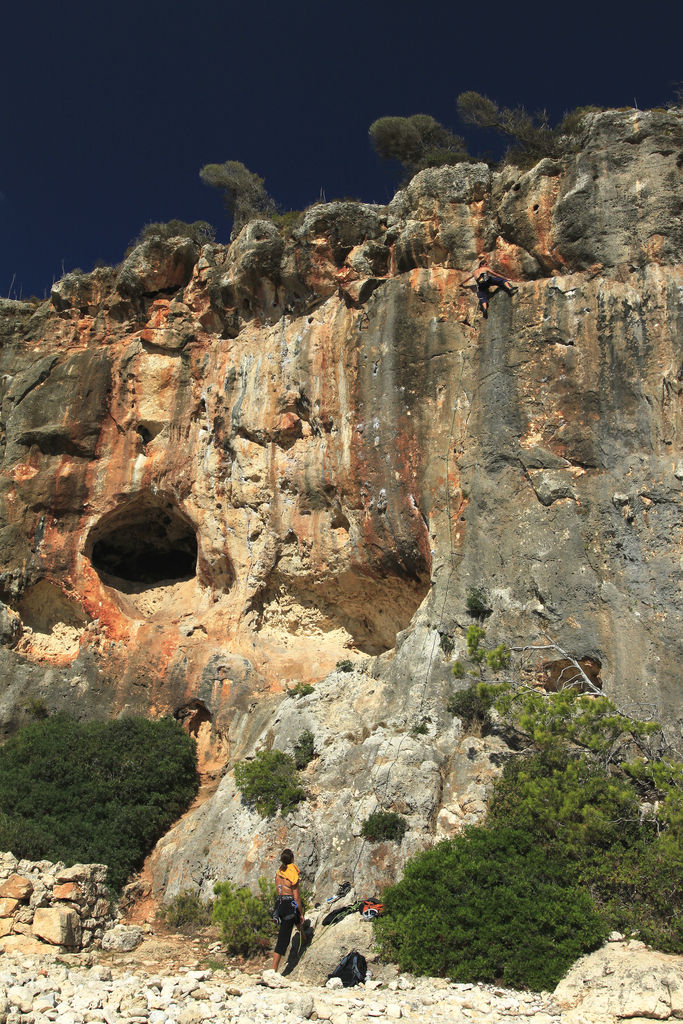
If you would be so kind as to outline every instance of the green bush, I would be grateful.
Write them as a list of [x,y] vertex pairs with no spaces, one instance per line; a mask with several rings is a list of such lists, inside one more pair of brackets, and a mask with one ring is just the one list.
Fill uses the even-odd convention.
[[254,895],[247,887],[240,887],[228,881],[216,884],[213,889],[217,897],[213,907],[212,918],[220,927],[222,941],[228,953],[248,957],[262,952],[270,946],[276,931],[276,927],[271,915],[274,901],[274,885],[262,877],[259,881],[259,895]]
[[295,686],[286,690],[287,696],[296,697],[304,697],[314,692],[314,686],[308,683],[304,683],[303,681],[299,681]]
[[236,764],[234,771],[236,785],[246,802],[254,805],[262,817],[271,817],[279,811],[285,817],[306,795],[299,782],[294,758],[278,750],[261,751],[250,761],[246,761]]
[[606,851],[618,845],[629,846],[654,833],[652,826],[642,823],[639,816],[639,799],[634,789],[625,778],[619,778],[600,765],[567,750],[555,750],[516,758],[507,762],[490,800],[487,823],[495,827],[519,827],[534,835],[538,843],[558,842],[569,860],[578,862],[574,875],[581,878],[581,864],[603,857]]
[[[474,684],[466,689],[453,693],[447,703],[446,708],[448,712],[461,720],[464,732],[468,734],[483,736],[490,731],[492,723],[490,713],[493,702],[493,697],[485,692],[480,692],[480,684]],[[453,664],[462,667],[459,662]]]
[[442,651],[447,657],[452,653],[454,646],[454,639],[449,633],[440,633],[439,644]]
[[647,750],[648,755],[656,754],[662,727],[655,722],[642,721],[622,715],[608,698],[585,695],[575,688],[568,688],[558,692],[548,694],[524,687],[516,689],[508,684],[483,684],[482,692],[491,695],[498,711],[513,728],[526,735],[531,742],[543,750],[573,744],[609,762],[620,765],[625,750],[630,747]]
[[587,105],[578,107],[573,110],[566,113],[558,126],[557,130],[560,135],[574,135],[580,131],[583,120],[588,114],[602,111],[606,108],[592,105]]
[[41,720],[47,718],[49,714],[45,701],[41,698],[30,698],[23,702],[22,709],[29,719],[37,719]]
[[[488,824],[494,828],[513,826],[524,828],[541,846],[555,846],[571,862],[573,878],[589,891],[611,928],[636,935],[665,952],[683,951],[683,845],[680,831],[675,825],[657,834],[663,823],[640,815],[640,795],[624,773],[593,760],[588,755],[555,746],[508,762],[494,789],[489,808]],[[660,815],[667,817],[665,796]],[[663,795],[659,789],[650,796]]]
[[369,815],[362,825],[360,834],[371,842],[378,842],[388,840],[395,841],[400,843],[408,827],[404,818],[394,812],[377,811]]
[[466,599],[466,606],[468,614],[477,619],[482,620],[486,618],[490,615],[492,610],[484,592],[480,589],[476,588],[468,592]]
[[480,667],[480,675],[483,662],[494,671],[498,671],[509,666],[510,662],[510,651],[504,643],[500,643],[495,648],[485,649],[481,645],[486,635],[486,630],[480,626],[473,624],[468,627],[466,634],[466,642],[468,657],[472,664]]
[[159,916],[163,922],[171,928],[186,932],[192,932],[211,923],[213,904],[209,901],[202,901],[196,891],[189,889],[177,894],[159,909]]
[[448,976],[457,982],[500,983],[517,988],[552,989],[579,955],[598,947],[609,931],[587,895],[574,884],[565,858],[555,849],[546,849],[526,833],[515,829],[472,828],[461,836],[440,843],[407,861],[403,880],[383,892],[385,915],[375,922],[376,936],[384,953],[404,970],[419,974]]
[[139,869],[153,845],[190,803],[198,787],[195,744],[173,719],[153,721],[130,717],[107,722],[80,723],[62,713],[26,726],[0,748],[0,848],[13,851],[16,856],[67,862],[102,862],[108,864],[108,884],[117,891],[133,871]]
[[523,169],[531,167],[544,158],[557,158],[568,148],[566,142],[558,130],[550,126],[546,112],[531,114],[520,106],[513,108],[501,107],[483,95],[473,91],[465,91],[458,96],[457,103],[460,116],[464,122],[486,129],[491,129],[512,140],[513,144],[506,154],[505,160]]
[[453,164],[470,159],[463,138],[455,135],[431,116],[423,114],[416,114],[408,117],[386,116],[378,119],[371,124],[369,132],[373,147],[381,159],[397,159],[411,176],[425,168]]
[[305,216],[305,211],[301,210],[291,210],[278,213],[272,215],[272,220],[282,233],[289,235],[296,228],[302,224]]
[[314,736],[310,730],[304,730],[300,735],[297,741],[294,745],[294,756],[295,766],[298,770],[302,770],[315,758]]

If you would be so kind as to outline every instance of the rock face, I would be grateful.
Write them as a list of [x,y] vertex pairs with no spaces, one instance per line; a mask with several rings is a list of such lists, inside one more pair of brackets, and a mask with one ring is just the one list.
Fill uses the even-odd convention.
[[[0,699],[0,722],[6,736],[21,724],[32,701],[53,710],[78,706],[80,715],[173,714],[197,737],[203,766],[224,769],[262,745],[289,749],[304,728],[314,732],[318,757],[305,772],[310,798],[291,819],[262,822],[241,804],[228,772],[214,797],[169,835],[156,856],[156,892],[210,885],[215,876],[251,880],[271,865],[274,846],[296,845],[309,878],[326,887],[354,873],[370,887],[392,877],[410,851],[475,819],[505,752],[469,744],[445,709],[451,658],[463,651],[467,594],[481,589],[491,608],[486,627],[492,640],[524,645],[547,633],[577,658],[590,660],[606,693],[621,701],[652,706],[680,738],[680,568],[674,548],[680,524],[681,268],[681,113],[623,111],[589,115],[577,154],[521,172],[468,164],[423,171],[384,208],[348,202],[314,205],[288,238],[267,221],[249,223],[230,247],[152,238],[117,268],[64,277],[44,305],[0,302],[0,598],[0,658],[6,683]],[[480,254],[520,284],[517,296],[494,295],[486,321],[461,283]],[[402,844],[362,844],[359,824],[379,803],[407,815],[411,828]],[[283,687],[299,681],[317,684],[308,698],[284,697]]]
[[562,1020],[570,1024],[612,1023],[623,1019],[636,1020],[658,1020],[679,1019],[683,1014],[683,964],[680,957],[654,952],[639,942],[611,943],[577,962],[568,975],[557,987],[555,994],[563,1013]]

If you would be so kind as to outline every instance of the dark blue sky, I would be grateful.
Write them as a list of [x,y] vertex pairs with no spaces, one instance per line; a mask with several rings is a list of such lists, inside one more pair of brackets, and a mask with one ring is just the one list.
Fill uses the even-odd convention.
[[[368,124],[383,114],[429,113],[460,134],[455,102],[458,93],[471,87],[504,104],[548,109],[554,120],[579,104],[659,106],[672,99],[676,83],[683,79],[681,9],[675,4],[641,6],[637,19],[618,3],[484,4],[480,16],[475,5],[374,0],[275,4],[268,2],[120,0],[113,4],[65,0],[61,4],[27,1],[3,13],[0,77],[3,101],[0,161],[0,296],[43,295],[65,269],[91,270],[97,259],[116,264],[145,222],[174,218],[211,220],[221,241],[228,237],[229,225],[218,193],[200,183],[197,172],[204,163],[238,159],[265,178],[267,188],[284,209],[301,208],[321,196],[385,202],[392,196],[398,173],[377,160],[367,137]],[[478,139],[469,133],[470,149],[477,149]]]

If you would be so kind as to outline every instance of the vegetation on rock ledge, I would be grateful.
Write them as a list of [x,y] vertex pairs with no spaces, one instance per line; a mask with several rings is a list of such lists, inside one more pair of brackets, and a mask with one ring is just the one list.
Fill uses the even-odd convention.
[[262,750],[250,761],[241,762],[235,765],[234,773],[236,786],[247,803],[253,804],[258,812],[264,817],[273,817],[278,811],[284,816],[293,810],[298,803],[306,798],[305,792],[298,782],[298,774],[293,757],[279,750]]

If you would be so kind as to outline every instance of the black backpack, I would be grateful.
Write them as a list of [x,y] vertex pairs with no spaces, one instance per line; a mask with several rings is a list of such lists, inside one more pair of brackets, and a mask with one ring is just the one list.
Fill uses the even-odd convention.
[[342,960],[335,970],[328,975],[328,979],[335,977],[339,977],[342,981],[343,987],[352,987],[366,980],[367,970],[367,962],[365,957],[356,951],[350,951]]

